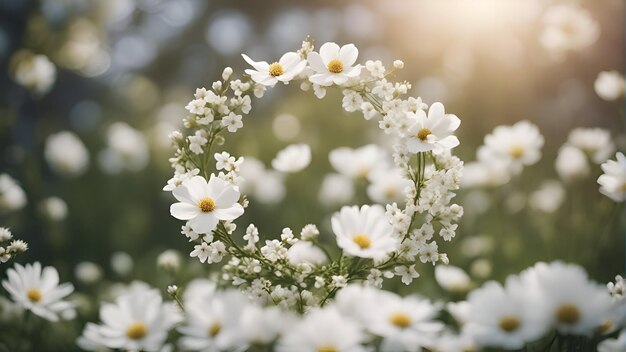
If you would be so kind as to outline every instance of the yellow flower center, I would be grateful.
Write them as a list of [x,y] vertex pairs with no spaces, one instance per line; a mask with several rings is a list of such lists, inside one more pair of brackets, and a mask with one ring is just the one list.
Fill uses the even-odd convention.
[[392,324],[396,326],[404,329],[411,325],[411,320],[409,316],[405,313],[399,312],[392,314],[389,319],[389,320]]
[[432,134],[431,130],[430,130],[426,128],[423,128],[419,130],[416,135],[421,141],[425,141],[430,134]]
[[334,59],[330,61],[327,66],[329,72],[330,71],[332,73],[339,73],[343,72],[344,68],[343,64],[340,60],[336,59]]
[[512,316],[506,316],[500,319],[499,325],[501,329],[509,333],[510,333],[518,329],[520,325],[520,322],[516,317]]
[[338,350],[333,346],[332,346],[326,345],[328,346],[321,346],[317,348],[317,352],[337,352]]
[[574,305],[570,304],[566,304],[559,307],[556,312],[556,319],[562,323],[572,325],[579,321],[580,317],[580,313],[578,308]]
[[144,338],[147,334],[147,327],[144,323],[140,322],[134,322],[127,328],[126,333],[127,337],[134,340],[138,340]]
[[221,330],[221,324],[216,322],[211,325],[209,329],[209,334],[211,337],[215,337]]
[[393,199],[397,194],[396,188],[394,187],[386,187],[384,191],[384,196],[388,199]]
[[35,288],[32,288],[27,291],[27,295],[28,299],[32,302],[38,302],[42,299],[42,295],[41,291]]
[[603,335],[609,332],[614,326],[613,322],[609,320],[606,320],[598,327],[597,332],[602,335]]
[[522,147],[518,146],[513,146],[510,150],[510,154],[513,158],[517,159],[523,156],[524,152],[524,150]]
[[269,67],[269,74],[274,77],[283,75],[285,71],[284,70],[283,66],[279,63],[277,62],[273,62]]
[[215,208],[215,203],[213,199],[209,197],[205,198],[203,198],[199,203],[198,205],[202,212],[207,213],[213,211]]
[[356,234],[352,239],[361,249],[365,249],[369,248],[371,244],[371,240],[370,239],[367,235],[363,234]]

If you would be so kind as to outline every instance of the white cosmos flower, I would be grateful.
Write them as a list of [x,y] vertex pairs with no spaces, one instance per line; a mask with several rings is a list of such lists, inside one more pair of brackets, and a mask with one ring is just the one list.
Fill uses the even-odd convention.
[[620,151],[616,155],[616,160],[608,160],[600,166],[605,173],[599,177],[597,181],[600,186],[600,192],[616,202],[623,202],[626,198],[626,157]]
[[453,134],[460,125],[460,120],[455,114],[445,114],[444,105],[438,102],[431,105],[428,111],[428,117],[422,109],[415,112],[407,112],[407,116],[413,123],[408,129],[407,150],[412,153],[431,151],[437,153],[447,149],[453,148],[459,145],[459,140]]
[[397,245],[397,240],[393,236],[393,229],[385,215],[385,210],[379,205],[368,206],[364,204],[359,210],[359,206],[345,206],[338,212],[334,214],[331,220],[332,229],[336,236],[338,246],[344,250],[348,255],[379,260],[383,258],[389,253],[395,250]]
[[435,278],[438,284],[447,291],[452,292],[462,293],[467,291],[471,283],[470,278],[464,270],[458,267],[450,265],[437,265],[435,268]]
[[74,133],[67,131],[63,131],[49,136],[46,140],[44,155],[46,160],[52,169],[57,173],[64,176],[74,177],[83,174],[87,169],[89,162],[89,155],[87,150],[81,140]]
[[276,352],[291,352],[295,351],[304,352],[364,352],[367,350],[360,344],[363,342],[364,336],[359,326],[351,319],[343,317],[334,307],[330,306],[322,309],[315,309],[310,312],[299,322],[292,327],[279,341],[276,348]]
[[177,329],[184,336],[180,338],[180,346],[187,351],[234,351],[245,347],[245,341],[241,337],[241,315],[249,303],[239,291],[233,290],[227,290],[216,294],[205,300],[194,300],[185,306],[185,324]]
[[288,173],[294,173],[302,170],[310,164],[311,160],[311,148],[306,144],[292,144],[278,152],[276,156],[272,161],[272,166],[275,170]]
[[577,266],[556,261],[548,264],[541,262],[526,270],[520,274],[520,280],[528,296],[537,297],[531,310],[543,315],[541,319],[553,325],[562,334],[586,335],[591,336],[604,324],[613,307],[611,297],[604,286],[591,282],[582,268]]
[[34,314],[50,321],[58,321],[60,317],[68,315],[71,316],[74,311],[74,304],[63,299],[73,292],[74,289],[71,283],[66,283],[59,285],[59,276],[57,270],[50,266],[42,268],[39,262],[23,266],[16,263],[14,267],[7,270],[8,280],[3,280],[2,285],[10,295],[12,300],[25,309],[29,310]]
[[619,98],[624,96],[624,92],[625,84],[623,75],[617,71],[613,70],[614,71],[603,71],[599,73],[594,83],[594,88],[598,96],[603,99],[609,101],[615,100]]
[[329,160],[332,166],[340,173],[351,178],[365,178],[369,176],[371,172],[379,168],[388,169],[387,153],[378,145],[370,144],[355,149],[343,147],[332,150],[329,154]]
[[329,42],[324,44],[320,47],[319,54],[315,52],[308,53],[308,62],[310,67],[316,72],[308,78],[313,83],[322,86],[330,86],[334,84],[339,85],[345,84],[350,79],[359,76],[361,69],[361,65],[354,65],[358,57],[358,49],[352,44],[348,44],[340,47],[335,43]]
[[240,194],[236,187],[221,179],[212,174],[208,183],[202,176],[195,176],[186,181],[179,187],[173,190],[172,193],[179,202],[171,205],[170,209],[171,215],[180,220],[187,220],[194,232],[201,233],[209,233],[215,229],[220,220],[233,220],[244,214],[244,209],[238,202]]
[[173,302],[164,302],[158,290],[140,285],[117,297],[114,303],[103,303],[100,310],[101,325],[91,324],[87,325],[80,340],[83,344],[88,343],[93,346],[103,345],[109,348],[133,351],[160,351],[163,347],[170,329],[181,320],[180,312]]
[[615,150],[615,145],[612,140],[610,131],[600,128],[576,128],[569,133],[568,138],[568,143],[575,147],[576,147],[588,154],[591,159],[596,163],[599,164],[607,160]]
[[463,327],[463,333],[472,337],[479,346],[509,349],[519,349],[529,342],[536,340],[545,334],[548,330],[547,322],[535,306],[538,302],[535,295],[530,294],[531,291],[522,285],[517,277],[512,277],[508,279],[505,287],[494,281],[487,282],[482,287],[471,292],[468,296],[468,305],[465,323]]
[[294,52],[288,52],[283,55],[278,62],[270,64],[264,61],[256,62],[243,53],[242,56],[247,63],[251,65],[254,69],[246,69],[245,72],[250,75],[255,82],[265,86],[273,87],[279,81],[286,84],[300,74],[306,66],[306,61],[301,58],[300,55]]
[[541,149],[544,143],[544,137],[541,135],[537,126],[527,121],[521,121],[511,126],[497,126],[492,133],[484,137],[484,145],[479,148],[477,153],[479,161],[486,163],[492,163],[501,164],[509,168],[512,172],[517,174],[521,172],[524,165],[528,166],[534,164],[540,160],[541,156]]

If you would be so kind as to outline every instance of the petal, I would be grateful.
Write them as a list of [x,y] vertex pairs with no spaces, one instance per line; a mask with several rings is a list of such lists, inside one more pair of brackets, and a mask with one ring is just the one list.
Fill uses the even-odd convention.
[[233,187],[232,186],[232,185],[218,177],[212,175],[209,181],[208,186],[208,192],[206,196],[206,197],[210,197],[215,200],[225,189]]
[[242,53],[242,56],[246,62],[256,69],[258,71],[263,71],[267,72],[269,69],[269,65],[268,63],[264,61],[256,62],[254,61],[246,55]]
[[191,200],[195,205],[198,201],[202,199],[210,196],[210,185],[209,187],[205,178],[201,176],[195,176],[190,179],[184,182],[183,184],[188,190]]
[[189,220],[199,215],[201,210],[195,205],[188,203],[179,202],[171,205],[170,208],[170,214],[174,217],[180,220]]
[[194,231],[198,233],[209,233],[216,228],[218,221],[214,214],[217,211],[214,211],[210,213],[202,213],[189,221],[189,224]]
[[319,53],[324,64],[324,66],[328,66],[327,65],[331,60],[340,58],[339,57],[339,53],[340,49],[338,45],[336,43],[332,42],[327,42],[320,47]]
[[279,62],[283,67],[285,71],[286,72],[292,69],[298,65],[301,61],[303,61],[300,56],[296,53],[292,52],[287,52],[289,53],[285,53],[280,59]]
[[235,203],[239,200],[240,194],[234,187],[229,187],[222,192],[215,200],[216,208],[219,209],[231,207]]
[[41,281],[40,285],[40,289],[44,294],[56,287],[59,283],[59,277],[58,273],[56,269],[52,267],[47,267],[43,269]]
[[232,207],[223,209],[217,209],[212,212],[215,216],[215,217],[221,220],[233,220],[239,217],[244,213],[244,209],[243,208],[240,204],[236,203]]
[[321,57],[318,53],[314,52],[310,52],[308,56],[308,62],[312,69],[318,73],[324,73],[328,72],[327,69],[326,64],[325,66]]
[[361,72],[361,66],[359,65],[357,66],[355,66],[343,72],[344,75],[348,77],[353,78],[359,76]]
[[444,116],[445,116],[445,110],[443,104],[439,102],[436,102],[432,104],[428,110],[428,118],[440,118]]
[[339,52],[339,58],[345,67],[348,67],[353,65],[356,61],[359,53],[358,50],[354,44],[350,44],[342,46]]

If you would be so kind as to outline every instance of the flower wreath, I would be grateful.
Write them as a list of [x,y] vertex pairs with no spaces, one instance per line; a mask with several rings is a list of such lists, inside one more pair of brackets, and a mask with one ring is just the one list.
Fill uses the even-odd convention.
[[[420,98],[406,97],[411,87],[409,82],[393,83],[386,79],[396,70],[404,67],[401,60],[393,61],[393,70],[387,70],[380,61],[367,61],[364,65],[356,64],[359,50],[352,44],[341,46],[325,42],[317,53],[308,38],[298,51],[286,53],[276,62],[255,61],[243,54],[244,60],[252,66],[241,79],[233,79],[233,70],[228,67],[222,73],[222,81],[213,82],[211,91],[201,87],[196,90],[194,98],[186,107],[190,114],[184,120],[185,132],[176,131],[169,135],[177,151],[170,161],[176,173],[163,189],[171,192],[178,202],[171,205],[171,215],[186,222],[181,231],[196,245],[190,255],[208,263],[219,263],[226,255],[231,256],[222,270],[221,279],[239,287],[251,297],[274,303],[303,312],[309,307],[322,305],[350,281],[364,281],[380,288],[384,278],[400,276],[406,285],[419,276],[415,268],[416,262],[448,263],[447,255],[439,252],[434,236],[436,232],[446,241],[451,241],[464,208],[451,202],[458,188],[463,162],[449,151],[460,143],[453,134],[460,124],[458,116],[446,114],[442,103],[435,103],[428,107]],[[234,133],[243,126],[243,116],[251,112],[251,93],[260,99],[266,90],[281,82],[286,84],[299,80],[302,91],[312,90],[319,99],[324,98],[328,86],[342,89],[343,107],[348,112],[361,111],[366,120],[377,120],[379,128],[394,139],[393,158],[395,165],[403,170],[411,185],[404,190],[405,204],[346,206],[332,216],[331,223],[342,256],[333,259],[319,244],[317,226],[310,224],[303,227],[298,239],[290,228],[285,228],[279,238],[260,243],[258,229],[251,223],[247,228],[240,245],[233,235],[237,226],[232,222],[242,215],[249,203],[238,187],[243,178],[238,174],[244,158],[237,158],[226,152],[215,152],[216,146],[223,144],[225,131]]]

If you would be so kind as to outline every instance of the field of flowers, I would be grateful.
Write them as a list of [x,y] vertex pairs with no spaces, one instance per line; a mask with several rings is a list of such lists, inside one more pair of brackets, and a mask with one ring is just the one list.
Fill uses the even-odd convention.
[[7,0],[0,7],[0,352],[43,351],[194,351],[309,352],[626,351],[626,160],[624,56],[624,3],[619,0],[490,0],[298,2],[283,0],[256,2],[184,0]]

